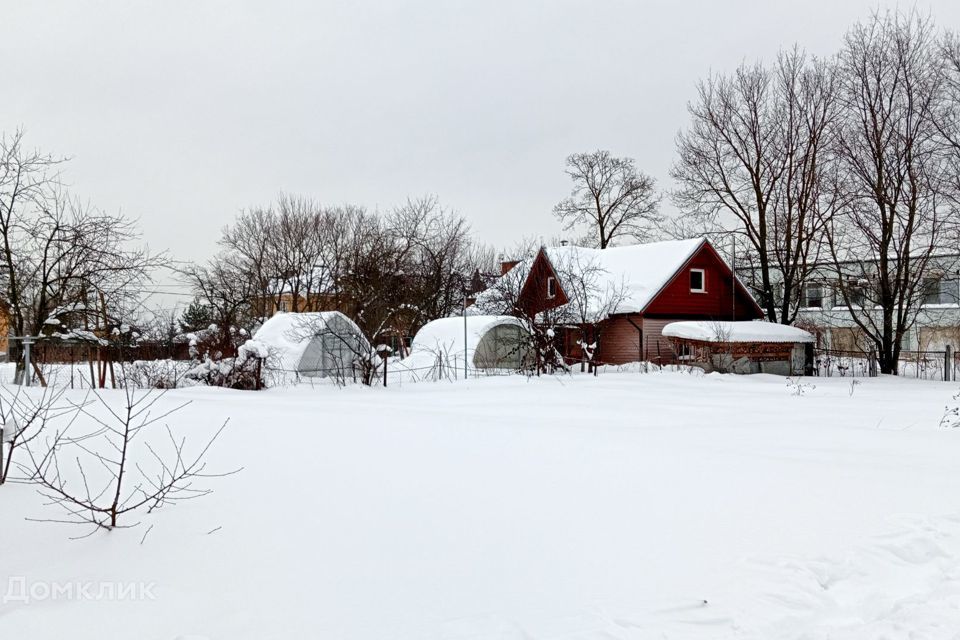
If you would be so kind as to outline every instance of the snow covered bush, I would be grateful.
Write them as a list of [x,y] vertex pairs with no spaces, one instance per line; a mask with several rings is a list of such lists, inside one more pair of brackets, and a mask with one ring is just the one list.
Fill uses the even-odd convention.
[[951,397],[951,402],[944,407],[944,411],[939,424],[940,428],[955,428],[960,427],[960,390]]
[[145,360],[122,364],[120,368],[119,386],[130,386],[141,389],[173,389],[179,386],[190,366],[189,362],[168,359],[164,360]]
[[786,380],[787,387],[791,394],[795,396],[802,396],[816,388],[815,384],[805,383],[803,382],[802,378],[798,378],[788,377]]
[[252,339],[239,346],[237,357],[214,360],[208,354],[203,361],[186,372],[184,378],[203,385],[245,390],[259,390],[265,387],[263,362],[269,355],[268,348],[262,342]]

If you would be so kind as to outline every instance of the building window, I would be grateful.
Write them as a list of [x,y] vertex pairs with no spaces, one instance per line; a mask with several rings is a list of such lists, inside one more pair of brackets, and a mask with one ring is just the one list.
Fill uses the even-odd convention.
[[804,286],[803,306],[809,308],[823,308],[823,286],[818,283],[809,283]]
[[[860,284],[861,281],[851,279],[846,282],[838,282],[836,288],[833,292],[833,296],[832,305],[838,307],[846,307],[848,298],[850,307],[861,308],[865,306],[866,302],[866,290],[864,285]],[[844,290],[846,293],[846,299],[844,296]]]
[[551,299],[556,297],[556,282],[555,278],[551,276],[547,278],[547,297]]
[[960,283],[955,279],[942,279],[940,289],[941,304],[956,304],[960,303]]
[[690,292],[699,292],[701,293],[706,291],[705,286],[705,271],[702,269],[691,269],[689,273],[690,281]]
[[923,286],[923,304],[931,305],[936,304],[958,304],[960,301],[960,284],[955,280],[944,278],[931,278],[925,279]]
[[847,294],[851,306],[858,307],[863,307],[866,302],[866,296],[864,287],[858,284],[847,284]]
[[291,309],[289,309],[289,304],[287,300],[281,300],[280,305],[280,311],[283,312],[287,312]]

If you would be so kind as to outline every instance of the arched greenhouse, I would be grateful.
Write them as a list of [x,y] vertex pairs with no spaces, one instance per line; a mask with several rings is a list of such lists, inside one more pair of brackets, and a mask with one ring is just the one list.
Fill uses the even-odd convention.
[[484,371],[495,370],[517,370],[530,364],[532,357],[528,330],[521,319],[510,316],[477,316],[441,318],[428,323],[417,332],[411,347],[411,364],[437,360],[449,366],[462,368],[465,355],[470,369]]
[[357,358],[369,356],[370,345],[357,325],[342,313],[334,311],[311,313],[278,313],[266,321],[253,337],[266,345],[270,353],[267,363],[273,369],[308,377],[348,379],[358,372]]

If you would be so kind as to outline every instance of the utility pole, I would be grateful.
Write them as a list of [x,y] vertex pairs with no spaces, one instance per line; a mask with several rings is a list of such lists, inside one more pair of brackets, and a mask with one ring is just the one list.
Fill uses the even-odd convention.
[[732,310],[731,322],[736,321],[736,293],[737,279],[735,270],[736,268],[736,241],[735,236],[731,236],[731,276],[732,292],[731,296]]

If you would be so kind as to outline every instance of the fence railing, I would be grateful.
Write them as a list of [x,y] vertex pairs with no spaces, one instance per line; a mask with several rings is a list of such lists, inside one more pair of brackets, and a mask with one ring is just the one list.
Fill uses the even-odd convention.
[[[902,377],[938,381],[948,381],[957,380],[960,375],[960,356],[949,345],[944,351],[927,350],[913,350],[901,351],[896,373]],[[813,356],[813,373],[818,376],[831,377],[876,377],[881,369],[875,351],[839,350],[815,348]]]
[[[185,343],[164,344],[152,343],[142,343],[135,345],[118,345],[114,344],[102,345],[53,341],[39,341],[32,345],[32,358],[35,362],[45,364],[67,364],[80,362],[104,360],[116,362],[128,362],[140,360],[188,360],[192,358],[189,345]],[[19,349],[11,349],[11,361],[15,361],[22,357]]]
[[858,351],[823,349],[814,349],[812,366],[814,375],[825,377],[873,377],[877,375],[877,360],[873,353]]

